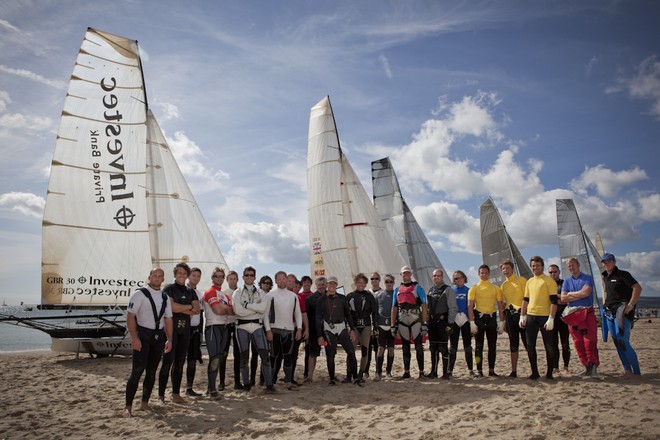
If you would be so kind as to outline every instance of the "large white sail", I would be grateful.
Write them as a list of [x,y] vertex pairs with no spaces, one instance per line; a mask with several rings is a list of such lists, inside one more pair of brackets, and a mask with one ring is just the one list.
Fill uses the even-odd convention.
[[499,266],[501,262],[508,259],[514,263],[514,270],[518,275],[528,279],[532,277],[533,275],[526,261],[508,233],[498,210],[493,200],[490,197],[480,205],[480,219],[482,250],[483,262],[490,267],[490,281],[495,284],[499,285],[505,280]]
[[[582,272],[593,276],[587,245],[579,217],[576,208],[572,199],[556,199],[556,206],[558,235],[561,263],[561,270],[565,278],[571,275],[567,267],[567,261],[572,257],[576,258],[580,264],[580,269]],[[596,293],[594,296],[598,302],[598,297]],[[597,258],[599,264],[601,258]],[[591,251],[596,251],[594,247]]]
[[42,304],[72,304],[81,305],[126,303],[130,294],[144,282],[151,266],[145,195],[146,172],[145,168],[146,110],[147,105],[140,60],[136,41],[94,30],[88,29],[77,58],[66,97],[53,158],[43,221],[42,270]]
[[198,288],[204,289],[210,286],[210,277],[215,266],[229,269],[184,177],[181,172],[160,128],[150,110],[147,121],[147,192],[149,227],[151,234],[151,253],[153,266],[165,268],[167,280],[172,280],[172,273],[170,269],[180,262],[185,262],[191,266],[200,268],[202,272],[202,279]]
[[390,160],[388,157],[371,162],[373,193],[374,205],[379,215],[404,261],[412,269],[414,278],[427,290],[433,286],[432,272],[437,269],[445,270],[436,254],[403,197],[398,181]]
[[353,290],[353,277],[361,272],[367,274],[374,272],[394,274],[400,281],[399,272],[404,263],[391,238],[382,223],[370,199],[341,149],[329,97],[325,97],[311,109],[309,126],[307,175],[308,183],[308,212],[311,253],[311,270],[313,276],[336,276],[346,292]]

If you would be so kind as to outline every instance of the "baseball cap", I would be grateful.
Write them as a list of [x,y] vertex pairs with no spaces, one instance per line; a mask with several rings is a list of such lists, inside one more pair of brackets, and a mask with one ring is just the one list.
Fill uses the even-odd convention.
[[601,262],[605,262],[608,261],[608,262],[612,261],[616,261],[615,256],[611,253],[606,253],[602,255]]
[[400,273],[408,272],[412,273],[412,271],[410,267],[408,266],[403,266],[400,271]]

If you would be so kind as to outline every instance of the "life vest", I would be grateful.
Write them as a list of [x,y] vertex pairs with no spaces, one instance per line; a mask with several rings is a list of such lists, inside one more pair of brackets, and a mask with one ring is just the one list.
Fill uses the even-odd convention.
[[421,303],[416,291],[417,283],[414,282],[407,286],[403,284],[401,284],[398,289],[397,296],[397,302],[400,307],[407,308],[415,307]]

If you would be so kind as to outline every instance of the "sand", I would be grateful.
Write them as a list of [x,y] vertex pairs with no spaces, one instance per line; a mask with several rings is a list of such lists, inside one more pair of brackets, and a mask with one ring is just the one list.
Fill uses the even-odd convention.
[[[612,342],[599,344],[601,363],[598,379],[584,379],[576,375],[583,370],[572,347],[571,375],[563,374],[553,383],[542,380],[535,382],[525,379],[530,372],[526,353],[522,351],[517,380],[503,377],[475,379],[468,376],[462,350],[458,355],[454,381],[392,379],[375,382],[368,379],[363,388],[346,384],[328,387],[325,358],[320,358],[315,382],[290,391],[279,385],[277,393],[270,395],[256,387],[249,394],[231,389],[222,393],[222,400],[214,403],[207,398],[189,398],[186,405],[170,403],[168,390],[166,405],[156,405],[156,392],[152,396],[153,411],[135,411],[132,419],[123,419],[125,385],[131,366],[130,358],[75,359],[75,355],[47,352],[0,355],[0,392],[3,397],[0,425],[0,438],[39,438],[68,439],[109,437],[143,439],[279,438],[362,439],[396,438],[407,439],[470,439],[491,438],[522,439],[611,439],[620,438],[645,439],[660,438],[660,318],[650,323],[640,319],[633,331],[632,343],[638,353],[643,374],[635,378],[625,378]],[[508,341],[505,334],[499,338],[496,371],[503,376],[510,372]],[[198,370],[195,387],[199,392],[206,389],[206,362]],[[396,348],[395,377],[402,373],[401,350]],[[541,367],[546,362],[539,337],[538,351]],[[344,373],[344,357],[339,355],[337,372]],[[297,377],[301,382],[302,365],[297,368]],[[427,372],[431,361],[426,350]],[[140,385],[136,401],[139,407]]]

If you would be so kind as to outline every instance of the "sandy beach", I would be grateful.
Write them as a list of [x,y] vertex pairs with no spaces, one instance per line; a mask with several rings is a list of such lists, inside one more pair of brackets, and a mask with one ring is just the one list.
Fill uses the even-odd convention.
[[[601,364],[598,379],[584,379],[576,375],[583,370],[572,346],[571,375],[563,374],[554,382],[528,380],[529,364],[525,352],[520,353],[519,379],[504,377],[510,370],[507,335],[499,337],[496,370],[502,377],[477,379],[469,378],[462,351],[458,355],[454,380],[368,380],[363,388],[351,385],[328,386],[325,358],[320,358],[314,382],[289,391],[279,385],[277,394],[269,395],[256,387],[249,393],[232,390],[224,391],[222,400],[215,403],[204,397],[192,399],[185,405],[169,403],[157,406],[156,391],[152,397],[153,410],[146,412],[135,411],[132,419],[122,418],[126,380],[130,372],[131,358],[76,359],[74,354],[43,352],[0,355],[0,392],[3,397],[0,435],[2,439],[25,438],[71,439],[109,437],[151,439],[271,438],[376,439],[384,438],[429,439],[505,438],[510,439],[614,439],[619,438],[660,439],[660,319],[638,321],[633,331],[632,343],[640,359],[642,377],[625,378],[612,342],[599,343]],[[206,362],[198,370],[195,387],[199,391],[206,390]],[[396,348],[395,377],[402,373],[401,350]],[[546,363],[539,336],[538,352],[541,366]],[[344,357],[339,354],[337,372],[344,373]],[[302,379],[302,357],[296,375]],[[431,360],[425,351],[427,370]]]

